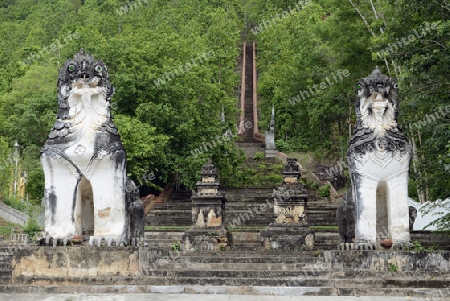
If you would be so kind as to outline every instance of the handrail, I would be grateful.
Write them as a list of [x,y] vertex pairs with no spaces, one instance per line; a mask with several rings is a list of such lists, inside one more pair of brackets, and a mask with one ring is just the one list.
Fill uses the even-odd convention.
[[253,41],[252,47],[253,65],[253,138],[263,143],[265,142],[265,135],[261,133],[258,132],[258,117],[257,104],[258,100],[257,87],[257,77],[256,56],[256,41]]
[[241,85],[240,94],[241,92],[240,99],[240,108],[241,110],[239,118],[238,131],[238,135],[243,134],[244,130],[245,112],[245,84],[246,78],[245,74],[246,70],[246,42],[244,42],[243,47],[242,65],[241,76]]

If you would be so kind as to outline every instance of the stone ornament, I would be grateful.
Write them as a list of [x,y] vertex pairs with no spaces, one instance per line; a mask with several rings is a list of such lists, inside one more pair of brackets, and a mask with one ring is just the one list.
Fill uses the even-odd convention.
[[[357,96],[355,104],[357,123],[347,151],[347,157],[350,169],[352,184],[352,193],[355,203],[355,244],[358,249],[375,249],[381,240],[387,238],[392,240],[394,247],[400,248],[409,245],[410,238],[409,234],[408,179],[409,161],[411,157],[411,146],[408,139],[404,136],[397,122],[399,103],[397,90],[398,86],[395,80],[383,74],[377,67],[368,77],[360,80],[357,85]],[[341,242],[349,242],[345,239]]]
[[107,67],[101,60],[97,60],[83,49],[71,59],[67,60],[59,71],[58,85],[58,108],[57,119],[41,152],[41,161],[45,175],[45,229],[46,241],[52,239],[54,245],[58,241],[67,241],[77,235],[91,235],[90,240],[92,245],[104,241],[108,244],[123,245],[128,237],[129,219],[125,197],[126,173],[126,154],[110,111],[110,102],[114,89],[109,81]]

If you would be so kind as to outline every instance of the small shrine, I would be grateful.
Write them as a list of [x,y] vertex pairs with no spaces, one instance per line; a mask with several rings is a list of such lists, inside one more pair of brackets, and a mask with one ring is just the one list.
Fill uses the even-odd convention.
[[212,250],[216,250],[227,246],[227,232],[224,225],[225,197],[221,190],[216,167],[209,160],[202,168],[201,172],[202,180],[196,183],[197,191],[193,193],[192,200],[192,227],[186,231],[183,237],[184,248],[188,250],[205,249]]
[[283,184],[273,192],[274,206],[274,220],[266,230],[261,231],[261,240],[265,248],[270,249],[282,249],[287,251],[300,250],[306,249],[310,250],[314,248],[314,232],[309,229],[307,221],[307,196],[303,186],[299,181],[300,175],[300,171],[296,159],[288,158],[287,163],[282,171],[283,179]]

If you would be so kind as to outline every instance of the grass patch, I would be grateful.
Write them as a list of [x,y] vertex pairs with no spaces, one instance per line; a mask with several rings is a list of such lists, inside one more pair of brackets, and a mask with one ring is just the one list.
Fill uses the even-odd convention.
[[35,211],[35,207],[30,203],[23,201],[10,197],[6,197],[2,199],[3,203],[21,212],[31,216],[34,211]]
[[337,226],[322,226],[318,225],[320,226],[310,226],[309,228],[312,230],[318,231],[322,231],[324,232],[326,231],[335,232],[339,231],[339,227]]
[[189,226],[145,226],[144,229],[146,231],[153,231],[170,230],[174,230],[185,231],[189,229],[191,227]]
[[20,226],[10,222],[5,222],[5,224],[0,226],[0,235],[1,235],[5,238],[3,239],[9,240],[11,232],[12,229],[16,227],[16,228]]
[[276,163],[269,162],[265,161],[265,162],[255,164],[243,163],[238,166],[235,173],[228,178],[221,180],[222,187],[231,188],[270,188],[277,187],[282,184],[283,178],[281,173],[284,166],[281,162],[276,161]]
[[293,158],[297,159],[297,160],[304,169],[312,169],[315,163],[316,163],[312,152],[291,152],[286,154],[288,158]]

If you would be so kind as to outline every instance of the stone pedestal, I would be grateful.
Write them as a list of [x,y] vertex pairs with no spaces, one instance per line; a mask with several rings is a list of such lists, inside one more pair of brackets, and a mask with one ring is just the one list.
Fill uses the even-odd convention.
[[202,176],[202,181],[197,182],[197,192],[192,195],[192,227],[186,231],[183,237],[183,250],[219,250],[227,247],[227,232],[224,225],[225,201],[225,196],[220,190],[220,184],[217,178],[217,171],[214,165],[210,161],[203,166],[201,174]]
[[274,130],[275,128],[274,113],[274,109],[272,106],[272,113],[270,123],[269,130],[265,132],[265,157],[268,158],[272,158],[276,157],[277,153],[275,142]]
[[314,249],[314,232],[309,229],[307,221],[307,197],[302,185],[298,180],[300,176],[299,168],[295,159],[288,159],[288,162],[283,171],[283,185],[273,192],[274,203],[274,220],[266,230],[261,231],[261,242],[266,249],[281,249],[287,251],[310,250]]

